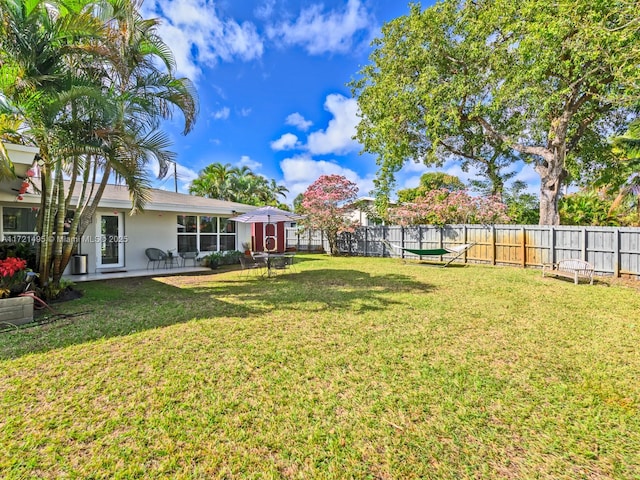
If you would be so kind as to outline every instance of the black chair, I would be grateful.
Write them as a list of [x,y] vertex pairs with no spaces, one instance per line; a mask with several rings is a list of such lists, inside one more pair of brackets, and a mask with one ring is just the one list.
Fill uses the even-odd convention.
[[239,258],[241,265],[243,271],[246,271],[247,276],[251,270],[257,271],[258,274],[263,274],[267,266],[266,259],[258,258],[252,256],[242,255]]
[[186,261],[188,260],[192,260],[193,262],[193,266],[196,267],[197,265],[197,258],[199,254],[199,251],[195,250],[197,251],[187,252],[180,252],[179,255],[181,257],[182,261],[182,266],[185,267],[186,265]]
[[148,259],[147,268],[148,270],[150,264],[155,271],[157,263],[158,265],[161,261],[166,268],[168,257],[166,252],[160,249],[156,248],[146,248],[145,253]]

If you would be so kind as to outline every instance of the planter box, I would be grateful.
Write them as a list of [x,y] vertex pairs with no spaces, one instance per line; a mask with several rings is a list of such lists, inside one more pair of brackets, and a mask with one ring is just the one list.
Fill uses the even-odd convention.
[[31,322],[33,321],[34,302],[32,297],[24,296],[26,297],[19,297],[0,299],[0,323],[8,323],[16,326]]

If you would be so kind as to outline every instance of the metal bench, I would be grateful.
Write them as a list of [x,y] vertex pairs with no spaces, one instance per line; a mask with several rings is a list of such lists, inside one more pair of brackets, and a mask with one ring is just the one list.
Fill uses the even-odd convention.
[[573,279],[575,284],[578,285],[580,277],[588,279],[590,284],[593,284],[594,267],[588,262],[578,259],[566,259],[553,264],[547,264],[543,265],[542,276],[551,275],[569,278]]

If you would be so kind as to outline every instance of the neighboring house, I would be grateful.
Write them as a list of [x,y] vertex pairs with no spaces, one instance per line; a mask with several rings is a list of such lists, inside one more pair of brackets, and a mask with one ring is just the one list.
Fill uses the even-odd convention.
[[[131,204],[127,186],[107,185],[92,223],[84,234],[77,253],[87,255],[87,273],[97,273],[123,269],[134,270],[147,268],[146,248],[153,247],[174,252],[199,251],[202,257],[208,252],[240,249],[242,243],[251,240],[251,225],[234,222],[228,219],[236,214],[247,212],[257,207],[154,189],[143,213],[130,216]],[[0,210],[3,218],[0,224],[0,238],[6,241],[27,241],[35,239],[36,222],[40,204],[40,195],[28,192],[18,195],[27,172],[32,166],[37,149],[30,147],[6,145],[10,158],[14,164],[18,179],[0,183]]]
[[[375,198],[369,197],[359,197],[356,202],[358,208],[354,209],[348,219],[358,222],[360,226],[372,226],[379,225],[378,217],[376,213],[375,202]],[[391,203],[390,205],[395,205],[395,203]]]

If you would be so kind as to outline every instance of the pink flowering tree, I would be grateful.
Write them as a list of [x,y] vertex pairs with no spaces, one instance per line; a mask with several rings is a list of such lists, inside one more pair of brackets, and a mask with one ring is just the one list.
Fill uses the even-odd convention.
[[306,218],[302,223],[305,227],[322,230],[326,235],[332,255],[338,255],[337,238],[340,233],[347,232],[353,232],[359,223],[351,218],[354,208],[354,203],[357,198],[358,186],[341,175],[323,175],[313,182],[302,195],[301,209]]
[[393,222],[403,225],[417,225],[421,224],[430,225],[477,223],[487,224],[504,223],[509,221],[506,205],[496,196],[476,197],[471,196],[466,190],[456,191],[450,191],[446,189],[436,189],[427,192],[410,203],[406,203],[391,209],[390,218]]

